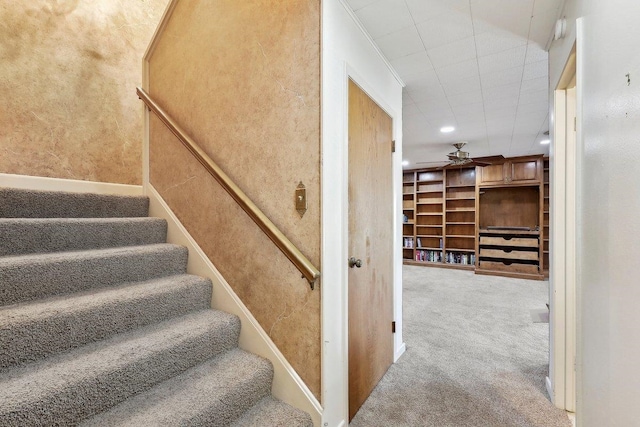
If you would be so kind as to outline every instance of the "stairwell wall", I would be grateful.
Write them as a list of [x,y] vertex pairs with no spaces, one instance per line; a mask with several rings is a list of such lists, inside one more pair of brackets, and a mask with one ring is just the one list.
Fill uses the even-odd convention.
[[140,59],[169,0],[136,1],[122,0],[36,0],[26,1],[0,0],[0,133],[0,173],[126,184],[142,184],[141,159],[142,110],[134,88],[140,84]]
[[[175,1],[146,58],[146,88],[153,97],[317,267],[320,263],[320,1],[274,2],[265,0],[208,2],[193,0]],[[317,398],[320,398],[320,294],[318,284],[313,292],[297,270],[155,116],[149,115],[149,180]],[[294,191],[300,181],[307,187],[308,210],[302,218],[294,207]]]

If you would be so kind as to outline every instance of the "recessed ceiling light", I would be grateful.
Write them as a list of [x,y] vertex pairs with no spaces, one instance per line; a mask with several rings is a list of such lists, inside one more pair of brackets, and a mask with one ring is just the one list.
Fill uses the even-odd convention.
[[449,133],[454,131],[455,129],[455,127],[451,126],[445,126],[440,129],[440,131],[443,133]]
[[407,160],[403,160],[402,162],[402,166],[407,166],[409,165],[409,161]]
[[541,140],[540,143],[541,144],[545,145],[550,143],[550,139],[543,139],[545,140]]

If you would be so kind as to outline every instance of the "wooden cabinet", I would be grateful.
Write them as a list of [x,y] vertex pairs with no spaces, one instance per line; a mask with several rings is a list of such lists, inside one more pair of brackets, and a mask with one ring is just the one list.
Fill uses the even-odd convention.
[[542,268],[548,265],[548,185],[543,185],[543,177],[548,177],[548,169],[543,169],[542,155],[503,159],[497,164],[480,167],[463,166],[459,167],[435,168],[403,172],[403,261],[408,264],[469,269],[482,274],[491,274],[534,279],[543,279]]
[[542,173],[542,162],[539,156],[533,157],[524,157],[507,159],[502,163],[478,167],[478,185],[489,186],[518,185],[536,183],[541,181]]

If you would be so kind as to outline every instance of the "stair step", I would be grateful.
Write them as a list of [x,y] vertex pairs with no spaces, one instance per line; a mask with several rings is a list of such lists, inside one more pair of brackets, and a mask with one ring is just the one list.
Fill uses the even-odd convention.
[[146,245],[166,242],[167,223],[162,218],[144,218],[0,218],[0,256],[7,256],[34,253],[46,253],[62,251],[83,250],[113,247]]
[[[133,395],[140,393],[217,355],[229,351],[237,345],[240,323],[237,317],[215,310],[205,310],[139,329],[25,366],[12,369],[0,375],[0,425],[15,426],[70,425],[117,405]],[[232,376],[241,374],[236,370]]]
[[185,273],[188,253],[186,248],[170,244],[155,244],[157,245],[134,246],[121,248],[99,249],[88,251],[16,256],[0,258],[0,305],[4,305],[44,298],[55,295],[72,293],[92,288],[111,286],[127,282],[143,281],[154,278]]
[[14,305],[0,309],[0,369],[28,363],[136,328],[186,314],[192,311],[210,308],[212,285],[210,280],[190,275],[178,275],[149,281],[83,292],[66,297],[55,297],[39,301]]
[[82,427],[97,426],[183,426],[187,425],[212,427],[221,426],[228,426],[244,412],[270,393],[273,370],[272,365],[267,360],[238,349],[235,349],[214,359],[205,362],[188,371],[126,401],[110,410],[82,423]]
[[11,218],[40,218],[65,217],[69,218],[78,217],[86,218],[109,217],[143,217],[148,216],[149,201],[147,197],[137,196],[104,195],[100,194],[41,191],[7,188],[0,188],[0,217]]
[[313,422],[310,415],[300,410],[271,397],[267,396],[255,405],[240,418],[230,426],[235,427],[313,427]]

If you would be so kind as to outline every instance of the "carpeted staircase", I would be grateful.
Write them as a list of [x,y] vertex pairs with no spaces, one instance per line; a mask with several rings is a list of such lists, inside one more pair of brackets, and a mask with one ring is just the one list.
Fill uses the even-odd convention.
[[313,426],[310,416],[273,398],[270,393],[273,369],[269,361],[238,349],[240,322],[236,316],[210,309],[212,283],[207,279],[186,274],[187,249],[166,243],[166,224],[164,220],[148,218],[148,198],[0,189],[0,426],[62,425],[105,426]]

